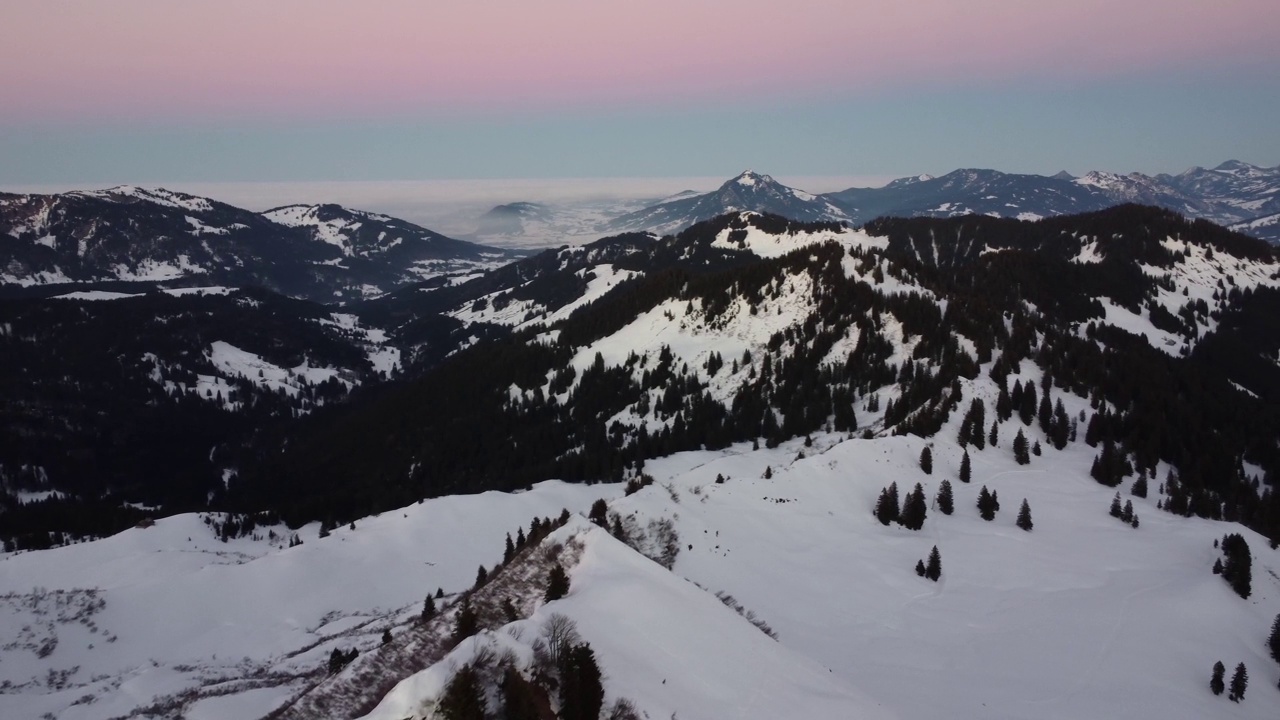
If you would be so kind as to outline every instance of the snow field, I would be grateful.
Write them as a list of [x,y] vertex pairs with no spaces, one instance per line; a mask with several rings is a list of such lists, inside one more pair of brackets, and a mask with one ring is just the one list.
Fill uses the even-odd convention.
[[[47,711],[67,720],[117,717],[170,695],[218,681],[279,675],[276,688],[286,695],[298,690],[288,679],[322,666],[333,646],[371,648],[391,617],[420,608],[423,596],[441,586],[449,593],[472,585],[479,564],[491,565],[502,556],[504,537],[537,516],[557,516],[563,508],[585,512],[594,499],[620,495],[621,487],[572,485],[550,481],[518,494],[491,493],[437,499],[359,521],[355,530],[341,526],[326,538],[317,538],[318,524],[296,531],[305,544],[287,549],[243,538],[221,543],[195,514],[161,519],[153,527],[132,529],[103,540],[38,552],[0,555],[0,594],[96,588],[106,605],[91,618],[99,630],[93,636],[71,624],[54,628],[62,642],[44,659],[24,647],[0,648],[0,680],[27,686],[0,694],[0,718],[37,718]],[[11,628],[41,622],[28,611],[0,603],[0,627]],[[256,689],[240,702],[258,707],[246,717],[265,715],[282,695]],[[71,670],[65,689],[55,692],[43,682],[49,670]],[[199,702],[197,708],[235,707],[239,693]],[[95,701],[72,705],[84,695],[93,695]]]
[[571,589],[567,598],[544,605],[530,618],[466,641],[442,662],[401,682],[365,720],[396,720],[407,717],[424,717],[455,671],[473,659],[478,648],[488,644],[500,649],[511,649],[525,668],[532,661],[531,643],[540,636],[542,626],[552,614],[563,614],[574,621],[582,638],[591,644],[606,680],[606,704],[625,696],[651,717],[715,718],[720,717],[772,719],[781,717],[846,718],[852,713],[865,718],[891,717],[859,693],[843,685],[824,668],[778,644],[704,590],[684,581],[579,517],[552,535],[550,541],[578,536],[586,545],[579,561],[571,570]]

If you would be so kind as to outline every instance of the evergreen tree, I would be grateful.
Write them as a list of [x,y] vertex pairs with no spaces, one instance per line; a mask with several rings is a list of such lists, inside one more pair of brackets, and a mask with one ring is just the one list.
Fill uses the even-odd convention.
[[428,595],[424,601],[421,617],[422,622],[427,622],[433,619],[437,613],[437,608],[432,596]]
[[1222,576],[1241,597],[1247,599],[1251,593],[1251,553],[1247,543],[1241,535],[1232,533],[1223,538],[1222,547],[1225,559]]
[[508,666],[499,687],[503,710],[502,720],[541,720],[537,690],[515,668]]
[[946,515],[951,515],[954,511],[954,502],[952,486],[949,481],[944,479],[940,484],[936,499],[936,503],[939,511]]
[[1066,446],[1070,438],[1071,428],[1071,421],[1060,398],[1056,402],[1049,438],[1056,449],[1063,450]]
[[611,528],[610,533],[617,539],[625,544],[629,544],[629,539],[628,534],[622,522],[621,516],[615,513],[612,518]]
[[994,520],[995,514],[995,508],[993,499],[985,484],[981,490],[977,502],[977,507],[983,520],[990,521]]
[[1225,688],[1225,683],[1224,679],[1225,673],[1225,667],[1221,661],[1216,661],[1213,667],[1210,683],[1211,690],[1215,696],[1221,695]]
[[480,564],[477,574],[474,586],[476,589],[481,587],[488,581],[488,573],[484,566]]
[[469,597],[464,597],[460,608],[455,618],[455,625],[452,637],[453,642],[457,644],[469,637],[476,635],[480,629],[478,616],[471,605]]
[[1122,517],[1123,512],[1121,502],[1120,494],[1117,492],[1114,497],[1109,510],[1109,514],[1113,517],[1118,519]]
[[1131,501],[1126,500],[1122,509],[1120,518],[1123,522],[1130,523],[1132,520],[1134,513],[1133,507]]
[[900,515],[899,522],[905,527],[912,530],[920,530],[923,526],[927,513],[927,506],[922,486],[918,482],[904,500]]
[[563,567],[560,563],[555,563],[549,571],[547,587],[544,597],[545,602],[550,602],[561,599],[568,593],[569,587],[569,579]]
[[1031,450],[1032,454],[1038,457],[1042,455],[1042,450],[1040,444],[1038,440],[1033,442]]
[[969,483],[971,479],[971,466],[969,454],[965,451],[962,457],[959,473],[959,480],[964,483]]
[[506,564],[510,563],[515,554],[515,546],[509,533],[507,533],[505,543],[503,563]]
[[347,664],[346,655],[337,648],[334,648],[331,653],[328,664],[328,673],[331,675],[338,673]]
[[1137,497],[1146,498],[1148,494],[1148,488],[1146,475],[1143,472],[1134,483],[1131,489],[1131,494]]
[[598,720],[604,701],[603,679],[592,649],[589,644],[583,643],[572,647],[566,655],[561,672],[560,699],[561,703],[560,718],[564,720]]
[[526,539],[523,528],[519,528],[517,534],[515,546],[517,550],[523,550],[526,544]]
[[1277,614],[1272,627],[1271,633],[1268,639],[1267,644],[1271,657],[1280,663],[1280,614]]
[[935,582],[939,580],[941,575],[941,563],[940,554],[935,544],[930,552],[925,569],[925,577]]
[[1028,501],[1024,497],[1016,521],[1016,526],[1026,531],[1032,531],[1033,525]]
[[1019,418],[1024,426],[1030,426],[1035,416],[1037,408],[1037,395],[1034,383],[1028,382],[1024,387],[1022,397],[1021,405],[1018,410]]
[[998,420],[993,420],[988,437],[988,444],[993,447],[998,446]]
[[608,529],[607,513],[608,509],[605,499],[597,499],[591,506],[588,518],[594,523],[600,527]]
[[915,569],[917,575],[921,577],[925,577],[926,573],[926,568],[923,560],[918,560]]
[[925,474],[931,474],[933,467],[932,454],[930,448],[927,446],[923,448],[920,457],[920,467]]
[[510,597],[505,597],[501,606],[505,619],[509,622],[514,622],[520,619],[518,611]]
[[1028,442],[1021,428],[1020,428],[1013,442],[1013,449],[1016,460],[1018,464],[1025,465],[1030,463]]
[[389,628],[384,630],[381,640],[381,644],[385,645],[390,643],[392,640],[392,634]]
[[1242,662],[1237,665],[1230,682],[1229,691],[1229,699],[1235,702],[1240,702],[1244,697],[1248,682],[1248,674],[1245,664]]
[[874,510],[874,515],[882,524],[887,525],[899,519],[900,515],[899,498],[896,482],[890,485],[887,489],[883,489],[880,497]]
[[436,708],[438,715],[446,720],[485,720],[486,706],[482,685],[479,675],[473,666],[469,664],[459,670],[447,684]]

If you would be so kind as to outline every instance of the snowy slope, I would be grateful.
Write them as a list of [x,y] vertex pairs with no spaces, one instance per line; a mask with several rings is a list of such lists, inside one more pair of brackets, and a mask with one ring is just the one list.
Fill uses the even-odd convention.
[[[958,451],[950,442],[935,443],[936,474],[928,478],[916,466],[922,439],[897,438],[873,441],[848,440],[828,448],[821,439],[802,461],[798,442],[772,451],[711,453],[676,457],[649,465],[660,483],[611,506],[625,515],[676,517],[682,540],[694,546],[681,554],[674,571],[709,588],[728,592],[771,624],[784,645],[820,662],[903,718],[936,718],[941,707],[953,718],[1208,717],[1270,717],[1280,705],[1274,686],[1280,671],[1261,647],[1272,619],[1280,609],[1280,556],[1255,534],[1245,533],[1255,553],[1253,598],[1243,601],[1209,570],[1216,556],[1213,541],[1232,529],[1215,522],[1171,517],[1154,509],[1154,499],[1136,502],[1143,523],[1137,531],[1106,515],[1111,493],[1084,473],[1092,454],[1077,448],[1018,467],[1006,446],[974,454],[974,480],[969,486],[955,481]],[[944,476],[956,487],[956,514],[947,518],[933,508],[922,532],[882,526],[869,514],[880,488],[895,480],[903,491],[922,481],[930,498]],[[1257,690],[1238,707],[1206,692],[1209,669],[1218,660],[1247,663]],[[979,520],[972,504],[983,484],[1002,495],[1002,510],[992,524]],[[943,577],[937,585],[916,576],[911,567],[935,545],[942,551]],[[1033,510],[1035,529],[1027,534],[1012,525],[1017,505],[1025,496]]]
[[[276,526],[277,541],[243,538],[221,543],[198,515],[177,516],[100,541],[45,551],[0,556],[0,624],[4,637],[0,654],[0,718],[35,718],[47,713],[68,719],[123,717],[155,702],[189,710],[189,717],[217,717],[233,696],[244,703],[232,717],[260,717],[303,687],[334,646],[367,648],[375,645],[388,616],[407,606],[420,607],[423,596],[441,586],[450,592],[469,586],[478,565],[502,558],[503,534],[527,525],[532,516],[558,515],[563,507],[583,511],[595,498],[615,496],[620,488],[546,483],[528,492],[443,498],[359,522],[354,530],[339,527],[328,538],[318,538],[315,524],[296,531],[305,544],[286,548],[289,530]],[[56,637],[48,656],[38,657],[39,647]],[[46,681],[51,672],[63,674],[55,688]]]
[[544,605],[533,616],[468,641],[435,666],[400,683],[365,720],[392,720],[416,716],[439,695],[453,670],[474,659],[477,647],[490,643],[528,658],[532,655],[531,644],[551,614],[561,614],[575,621],[580,635],[593,646],[607,680],[606,703],[627,697],[651,717],[770,719],[784,717],[827,718],[886,718],[894,716],[838,680],[825,667],[769,638],[709,593],[676,576],[589,523],[580,520],[556,533],[568,539],[577,536],[585,547],[571,574],[571,592],[565,599]]

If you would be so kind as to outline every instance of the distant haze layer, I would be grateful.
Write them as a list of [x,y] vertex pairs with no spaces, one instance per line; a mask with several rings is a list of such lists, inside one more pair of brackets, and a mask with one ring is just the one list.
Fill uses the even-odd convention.
[[[158,183],[163,187],[209,198],[259,212],[284,205],[334,203],[351,208],[384,213],[448,234],[466,234],[474,230],[475,217],[497,205],[515,202],[530,202],[569,206],[598,203],[641,202],[656,200],[687,190],[706,192],[722,185],[725,177],[702,177],[445,180],[378,182],[374,181],[201,183],[197,182]],[[836,191],[852,187],[879,187],[893,178],[885,176],[778,176],[780,182],[815,193]],[[49,193],[98,188],[94,185],[59,183],[55,184],[0,185],[0,192]]]

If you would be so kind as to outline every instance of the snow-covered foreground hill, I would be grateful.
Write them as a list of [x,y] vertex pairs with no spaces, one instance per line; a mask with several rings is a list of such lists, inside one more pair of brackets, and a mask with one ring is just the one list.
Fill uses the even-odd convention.
[[[1263,644],[1280,604],[1280,553],[1239,525],[1169,515],[1154,508],[1161,495],[1131,499],[1142,522],[1136,529],[1107,515],[1113,493],[1087,476],[1093,451],[1081,442],[1017,465],[1006,437],[997,448],[971,449],[972,483],[957,481],[961,451],[949,426],[931,440],[909,437],[854,439],[824,434],[759,451],[740,444],[723,451],[683,453],[647,464],[655,483],[623,498],[621,486],[544,483],[527,492],[442,498],[381,515],[319,539],[314,525],[303,529],[301,546],[242,539],[220,544],[197,515],[174,517],[97,542],[5,557],[0,563],[1,717],[135,718],[148,708],[163,717],[258,718],[318,683],[334,647],[375,653],[384,628],[399,633],[437,586],[450,594],[472,586],[477,566],[501,559],[504,534],[565,507],[580,512],[601,496],[629,528],[668,518],[680,534],[680,551],[671,573],[580,518],[557,531],[560,540],[580,545],[567,598],[537,608],[530,617],[466,641],[441,662],[398,685],[370,718],[422,717],[451,675],[488,644],[527,659],[531,640],[554,612],[572,618],[599,658],[609,699],[627,697],[652,718],[774,717],[1023,718],[1273,718],[1280,707],[1279,669]],[[955,515],[945,516],[932,503],[922,531],[881,525],[870,513],[881,488],[895,481],[904,494],[918,481],[931,499],[944,478],[955,487]],[[1213,542],[1229,531],[1243,533],[1253,553],[1253,595],[1245,601],[1209,569],[1218,555]],[[1216,660],[1250,669],[1250,691],[1240,705],[1209,694],[1208,677]],[[973,504],[982,486],[997,492],[1003,507],[992,522],[981,521]],[[716,599],[725,592],[777,631],[776,642]],[[935,545],[942,555],[942,578],[935,584],[913,570]],[[1030,503],[1035,529],[1026,533],[1013,523],[1023,497]],[[932,445],[934,473],[925,475],[917,462],[924,445]]]
[[0,560],[0,718],[135,718],[146,709],[168,709],[158,716],[197,718],[259,718],[309,684],[334,647],[366,649],[376,645],[390,615],[408,606],[419,608],[426,594],[441,587],[450,592],[470,586],[479,565],[501,559],[505,533],[527,525],[533,516],[557,516],[563,508],[583,511],[597,498],[621,495],[621,487],[548,483],[521,494],[490,493],[437,499],[337,529],[320,539],[317,524],[298,530],[302,545],[243,538],[222,543],[198,515],[178,515],[95,542],[44,551],[5,555]]

